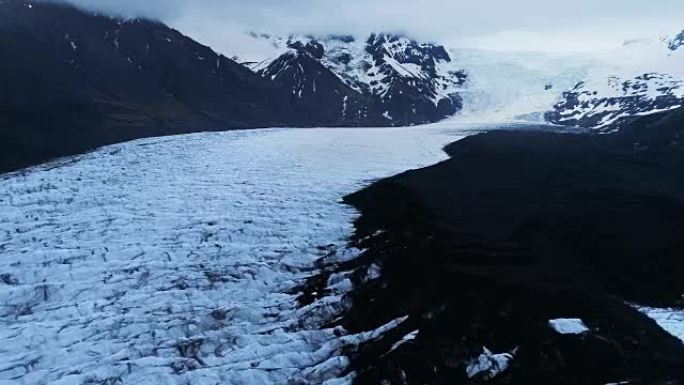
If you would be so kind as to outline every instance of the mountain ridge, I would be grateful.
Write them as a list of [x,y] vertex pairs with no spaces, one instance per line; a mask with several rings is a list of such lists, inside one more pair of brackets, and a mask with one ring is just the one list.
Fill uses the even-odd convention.
[[601,133],[611,132],[619,127],[621,121],[635,117],[673,110],[684,106],[684,72],[680,69],[684,61],[684,54],[679,48],[684,42],[684,31],[669,38],[664,38],[657,41],[644,40],[625,45],[615,60],[618,64],[607,70],[599,71],[579,82],[571,89],[563,92],[562,97],[545,116],[547,120],[555,124],[588,128]]
[[394,126],[409,125],[435,122],[455,114],[462,109],[462,99],[459,92],[467,80],[467,74],[454,63],[444,46],[428,43],[420,43],[403,35],[375,33],[364,39],[349,35],[331,35],[320,37],[309,35],[293,35],[286,37],[252,33],[252,38],[267,40],[276,51],[274,57],[255,62],[246,62],[247,66],[263,76],[269,76],[273,73],[264,69],[292,55],[292,51],[306,55],[337,76],[339,81],[358,93],[373,100],[372,109],[382,111],[383,116]]

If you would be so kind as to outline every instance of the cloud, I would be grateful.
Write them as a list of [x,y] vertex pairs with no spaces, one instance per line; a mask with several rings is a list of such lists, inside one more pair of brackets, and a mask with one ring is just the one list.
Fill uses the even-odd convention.
[[[274,33],[365,33],[371,31],[402,31],[428,40],[449,41],[467,45],[482,44],[494,49],[545,49],[562,51],[566,45],[574,50],[581,49],[583,42],[589,47],[612,44],[619,40],[637,37],[637,33],[656,35],[684,28],[684,2],[679,0],[408,0],[135,0],[66,0],[79,6],[129,17],[142,16],[161,20],[222,51],[237,49],[240,42],[236,34],[247,30],[264,31]],[[500,44],[492,44],[497,38]]]

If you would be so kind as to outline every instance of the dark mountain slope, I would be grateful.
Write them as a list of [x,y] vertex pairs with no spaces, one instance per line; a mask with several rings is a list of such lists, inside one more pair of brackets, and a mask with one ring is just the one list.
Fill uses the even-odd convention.
[[373,108],[373,99],[357,92],[345,84],[331,71],[319,62],[319,57],[314,45],[310,44],[298,48],[284,54],[272,62],[265,68],[256,73],[279,84],[282,88],[290,91],[290,98],[304,102],[316,111],[326,117],[325,123],[329,125],[348,126],[387,126],[391,123],[382,116],[382,112]]
[[[358,384],[603,384],[627,381],[632,384],[684,384],[684,345],[625,302],[659,306],[683,306],[684,232],[684,110],[635,120],[614,135],[566,135],[538,132],[494,132],[465,139],[448,147],[451,159],[440,164],[387,179],[346,199],[364,214],[357,223],[356,245],[368,251],[358,260],[340,267],[341,272],[356,268],[358,286],[350,296],[351,308],[342,323],[351,332],[373,329],[401,316],[410,316],[398,329],[351,352]],[[563,335],[550,328],[549,319],[581,318],[591,330],[581,335]],[[492,365],[493,356],[483,359],[490,369],[469,377],[485,347],[496,353],[507,353],[510,367]],[[371,266],[382,272],[378,279],[365,279]],[[415,339],[394,345],[405,336],[416,330]]]
[[59,156],[81,152],[100,145],[136,138],[196,131],[283,125],[306,126],[339,123],[339,110],[331,120],[329,111],[318,108],[321,104],[307,104],[307,100],[294,99],[275,82],[261,77],[242,66],[160,23],[146,20],[122,20],[91,14],[66,5],[22,0],[0,0],[0,133],[0,172]]

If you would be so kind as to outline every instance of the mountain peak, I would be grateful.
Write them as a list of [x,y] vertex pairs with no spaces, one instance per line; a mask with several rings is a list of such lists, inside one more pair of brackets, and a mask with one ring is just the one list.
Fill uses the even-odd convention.
[[325,51],[325,47],[319,42],[313,39],[307,42],[303,42],[299,40],[292,40],[288,41],[287,46],[299,52],[304,52],[308,54],[317,59],[322,59],[324,55]]
[[450,62],[451,58],[446,50],[443,46],[427,43],[420,43],[406,36],[396,34],[378,33],[374,33],[367,39],[367,52],[374,56],[379,55],[386,55],[400,62],[408,61],[417,64],[421,64],[427,61],[441,61]]

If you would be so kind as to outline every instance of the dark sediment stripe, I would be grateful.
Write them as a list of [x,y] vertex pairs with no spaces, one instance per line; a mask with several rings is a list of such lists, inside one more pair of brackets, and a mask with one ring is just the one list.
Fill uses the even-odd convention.
[[[602,384],[625,381],[635,384],[684,384],[684,345],[625,302],[665,306],[681,306],[684,284],[684,172],[681,113],[640,120],[616,136],[561,135],[546,133],[497,132],[475,136],[447,147],[452,159],[422,170],[409,172],[380,182],[346,199],[361,211],[354,243],[367,250],[361,258],[338,268],[342,270],[357,269],[357,287],[349,297],[351,307],[341,322],[351,332],[366,331],[408,314],[409,319],[386,336],[349,350],[358,384],[444,384]],[[510,368],[492,379],[466,377],[466,365],[481,353],[484,346],[496,353],[516,352]],[[558,318],[581,318],[592,331],[581,335],[561,335],[548,326],[548,320]],[[382,266],[382,277],[368,282],[360,278],[371,264]],[[397,340],[417,329],[417,338],[389,352]]]

